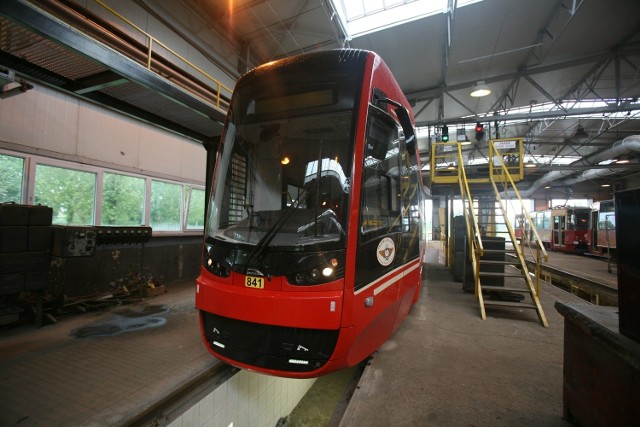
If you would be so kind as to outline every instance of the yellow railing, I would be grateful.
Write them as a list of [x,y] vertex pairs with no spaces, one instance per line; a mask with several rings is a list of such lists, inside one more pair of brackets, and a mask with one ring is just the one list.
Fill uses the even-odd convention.
[[430,162],[430,175],[432,183],[454,184],[459,182],[459,165],[463,165],[462,160],[460,143],[456,142],[436,142],[432,144],[432,150]]
[[232,92],[232,89],[228,87],[188,60],[184,57],[173,50],[153,36],[148,33],[118,12],[100,0],[95,0],[96,3],[113,15],[144,36],[147,41],[146,64],[147,69],[152,70],[152,62],[154,47],[159,46],[203,76],[207,80],[212,83],[212,87],[214,94],[214,103],[216,107],[221,108],[223,99],[230,100]]
[[[523,177],[523,138],[512,138],[510,139],[497,139],[489,141],[489,161],[490,176],[495,178],[505,174],[509,174],[511,181],[520,181]],[[500,161],[498,164],[498,158]]]
[[[493,166],[494,170],[498,173],[492,173],[494,189],[502,210],[507,229],[512,241],[519,256],[523,256],[522,249],[526,246],[531,250],[530,246],[523,244],[521,249],[516,243],[515,231],[507,217],[507,213],[505,208],[510,202],[508,195],[511,190],[515,196],[514,202],[518,205],[535,237],[535,244],[536,252],[535,256],[536,262],[536,269],[535,273],[536,281],[536,292],[539,294],[540,269],[541,257],[548,262],[548,255],[527,209],[524,208],[524,203],[516,186],[512,178],[508,167],[503,160],[504,156],[499,149],[494,146],[492,141],[490,141],[490,149],[495,155],[493,158],[497,164]],[[495,181],[502,183],[502,191],[497,188]],[[523,231],[521,239],[528,240],[528,236]],[[500,193],[505,194],[505,201],[503,203]]]
[[483,297],[479,289],[480,277],[479,258],[483,256],[484,251],[481,234],[478,224],[477,217],[474,213],[473,208],[473,199],[470,190],[467,178],[462,155],[461,145],[458,142],[457,147],[458,165],[461,165],[457,169],[459,185],[468,239],[469,248],[469,252],[471,259],[472,269],[474,276],[474,291],[475,295],[481,302],[482,315],[484,318],[484,305],[482,302]]

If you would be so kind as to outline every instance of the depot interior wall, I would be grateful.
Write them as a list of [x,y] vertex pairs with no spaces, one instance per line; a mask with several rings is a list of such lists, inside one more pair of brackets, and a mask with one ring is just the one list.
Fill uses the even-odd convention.
[[206,152],[201,144],[121,114],[81,100],[34,82],[34,90],[0,101],[0,146],[4,148],[92,165],[199,184],[205,184]]
[[315,381],[315,379],[297,379],[283,378],[264,375],[249,371],[241,370],[228,380],[169,424],[169,427],[194,426],[208,425],[225,427],[230,426],[276,426],[279,419],[290,414]]
[[[152,37],[168,47],[191,63],[231,89],[242,71],[238,71],[238,64],[246,62],[247,58],[240,59],[238,54],[239,48],[233,44],[225,34],[226,30],[207,7],[207,2],[186,2],[178,0],[139,0],[135,2],[128,0],[110,0],[106,3],[108,7],[134,24],[138,29],[134,28],[93,0],[75,0],[78,4],[124,31],[143,45],[148,46],[148,36]],[[168,59],[175,63],[186,71],[197,75],[190,66],[178,58],[162,54]],[[211,83],[204,78],[204,83]]]
[[[206,170],[206,151],[201,144],[129,117],[34,83],[34,89],[14,97],[0,100],[0,147],[18,153],[25,153],[77,163],[80,169],[85,164],[190,184],[204,185]],[[130,288],[148,279],[165,285],[184,280],[195,280],[199,272],[202,236],[193,234],[158,236],[154,234],[151,241],[144,244],[112,245],[99,245],[94,256],[62,258],[51,266],[50,281],[68,296],[99,294],[112,291],[122,284]],[[34,200],[27,200],[26,204],[33,204]]]

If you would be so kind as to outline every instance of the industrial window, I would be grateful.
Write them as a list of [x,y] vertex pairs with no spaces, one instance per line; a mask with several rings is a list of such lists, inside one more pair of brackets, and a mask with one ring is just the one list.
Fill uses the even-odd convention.
[[150,224],[153,230],[164,231],[170,231],[181,230],[182,186],[179,184],[171,183],[162,181],[152,180],[151,193]]
[[53,223],[63,225],[90,225],[94,223],[96,182],[96,173],[46,165],[38,164],[36,170],[34,193],[34,203],[48,206],[53,209]]
[[205,191],[200,189],[196,189],[185,186],[185,194],[189,194],[188,200],[186,204],[188,207],[188,214],[186,228],[188,230],[199,230],[203,229],[204,225],[205,197]]
[[22,199],[22,194],[24,170],[24,158],[0,154],[0,203],[5,202],[11,202],[20,203]]
[[134,226],[144,225],[145,221],[144,215],[145,197],[145,178],[136,177],[113,173],[105,172],[103,176],[102,205],[101,225]]
[[187,232],[192,233],[202,231],[204,227],[205,193],[203,185],[156,179],[152,177],[117,171],[100,167],[47,158],[40,156],[16,153],[6,150],[0,150],[0,203],[9,202],[28,204],[40,204],[53,207],[53,224],[64,225],[137,226],[150,224],[155,232],[177,234]]

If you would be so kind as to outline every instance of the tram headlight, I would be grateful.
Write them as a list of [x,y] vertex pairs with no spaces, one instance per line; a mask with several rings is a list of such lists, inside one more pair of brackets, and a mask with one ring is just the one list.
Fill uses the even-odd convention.
[[230,274],[230,270],[224,263],[217,260],[213,257],[212,250],[212,245],[206,244],[204,249],[203,258],[203,264],[208,271],[220,277],[228,277]]
[[304,286],[307,285],[316,285],[325,283],[340,279],[344,276],[344,261],[340,261],[336,258],[332,258],[319,265],[310,266],[289,276],[288,277],[289,282],[294,285]]

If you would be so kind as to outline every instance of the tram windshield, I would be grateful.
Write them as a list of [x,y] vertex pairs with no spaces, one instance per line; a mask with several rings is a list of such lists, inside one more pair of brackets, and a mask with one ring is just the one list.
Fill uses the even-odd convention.
[[[254,275],[287,275],[290,284],[311,285],[336,280],[344,272],[348,210],[351,194],[354,133],[364,63],[349,61],[337,63],[308,59],[288,63],[282,68],[266,65],[243,77],[235,89],[213,175],[211,197],[208,207],[204,261],[205,267],[218,276],[225,277],[232,271]],[[327,263],[337,266],[334,272],[326,276],[318,275]],[[308,69],[316,70],[311,76]]]
[[587,230],[589,225],[590,214],[590,210],[575,210],[570,216],[568,225],[567,229]]
[[351,111],[320,114],[261,122],[228,124],[222,153],[214,181],[214,197],[210,206],[208,236],[219,242],[256,246],[262,251],[266,247],[277,247],[281,250],[301,250],[311,245],[316,249],[339,249],[345,246],[346,212],[351,186],[350,169],[348,163],[350,149]]

